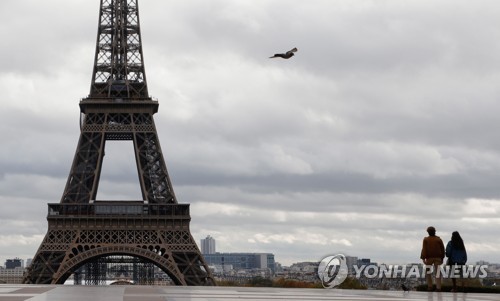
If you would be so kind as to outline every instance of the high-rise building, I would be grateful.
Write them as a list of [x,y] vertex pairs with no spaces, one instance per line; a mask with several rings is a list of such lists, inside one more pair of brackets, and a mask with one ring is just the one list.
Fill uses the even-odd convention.
[[5,263],[6,270],[7,269],[15,269],[17,267],[23,268],[23,262],[22,260],[18,258],[13,258],[15,259],[7,259]]
[[201,239],[201,253],[204,254],[215,254],[216,252],[216,243],[214,238],[209,235],[204,239]]

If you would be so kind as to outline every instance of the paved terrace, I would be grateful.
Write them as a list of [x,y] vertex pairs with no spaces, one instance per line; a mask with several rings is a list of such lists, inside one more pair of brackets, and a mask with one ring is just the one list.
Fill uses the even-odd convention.
[[24,285],[0,285],[0,301],[22,301],[26,300],[35,301],[81,301],[85,300],[98,301],[104,300],[109,301],[203,301],[230,300],[245,300],[252,301],[275,300],[347,300],[351,301],[390,300],[404,300],[411,301],[415,300],[436,301],[500,301],[500,294],[493,294],[417,292],[359,290],[313,289],[252,288],[238,287],[180,287],[176,286],[170,287],[138,286],[90,286]]

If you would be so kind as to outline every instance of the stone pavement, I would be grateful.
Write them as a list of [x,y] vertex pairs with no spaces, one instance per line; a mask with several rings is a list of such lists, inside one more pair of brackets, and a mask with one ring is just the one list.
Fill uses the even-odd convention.
[[450,293],[441,293],[389,291],[365,290],[317,289],[252,288],[240,287],[203,287],[153,286],[86,286],[58,285],[7,285],[0,285],[0,301],[81,301],[85,300],[98,301],[104,300],[109,301],[202,301],[237,300],[257,301],[272,300],[344,300],[354,301],[387,300],[400,301],[398,300],[415,301],[419,300],[432,301],[500,301],[500,294]]

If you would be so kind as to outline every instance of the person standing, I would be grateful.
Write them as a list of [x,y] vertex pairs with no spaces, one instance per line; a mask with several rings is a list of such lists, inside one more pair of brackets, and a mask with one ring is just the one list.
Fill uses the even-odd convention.
[[463,267],[467,261],[467,253],[464,244],[463,240],[457,230],[452,233],[451,240],[447,243],[446,250],[446,257],[448,257],[447,263],[450,267],[450,271],[454,271],[451,273],[452,283],[453,285],[452,292],[457,292],[456,282],[456,278],[455,272],[459,272],[459,276],[462,280],[462,290],[464,290]]
[[443,262],[445,255],[445,250],[443,242],[440,237],[436,236],[436,229],[431,226],[426,229],[429,235],[423,239],[422,249],[420,258],[424,261],[423,262],[426,266],[426,278],[429,291],[432,291],[433,285],[433,274],[435,274],[436,290],[441,292],[441,282],[442,276],[440,272],[440,266]]

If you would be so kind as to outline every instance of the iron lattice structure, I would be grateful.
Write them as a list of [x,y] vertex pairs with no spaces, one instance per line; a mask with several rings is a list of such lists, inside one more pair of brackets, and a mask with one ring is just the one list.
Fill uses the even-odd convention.
[[[189,230],[190,216],[188,204],[178,204],[167,170],[158,138],[153,116],[158,110],[158,102],[149,98],[144,67],[137,0],[101,0],[97,44],[90,92],[89,96],[80,102],[81,120],[81,132],[70,173],[60,203],[48,204],[48,231],[35,256],[24,278],[24,283],[45,284],[61,284],[81,268],[85,268],[94,284],[102,280],[100,265],[105,264],[107,259],[117,255],[133,257],[154,265],[164,271],[176,285],[214,285],[214,280]],[[132,140],[143,199],[138,201],[115,201],[109,202],[96,200],[105,146],[107,140]]]
[[158,281],[164,280],[164,278],[159,279],[155,277],[155,265],[143,259],[120,255],[121,256],[113,255],[114,256],[101,257],[88,263],[83,267],[74,273],[74,284],[81,285],[83,280],[86,285],[104,285],[108,283],[131,283],[143,285],[155,285]]

